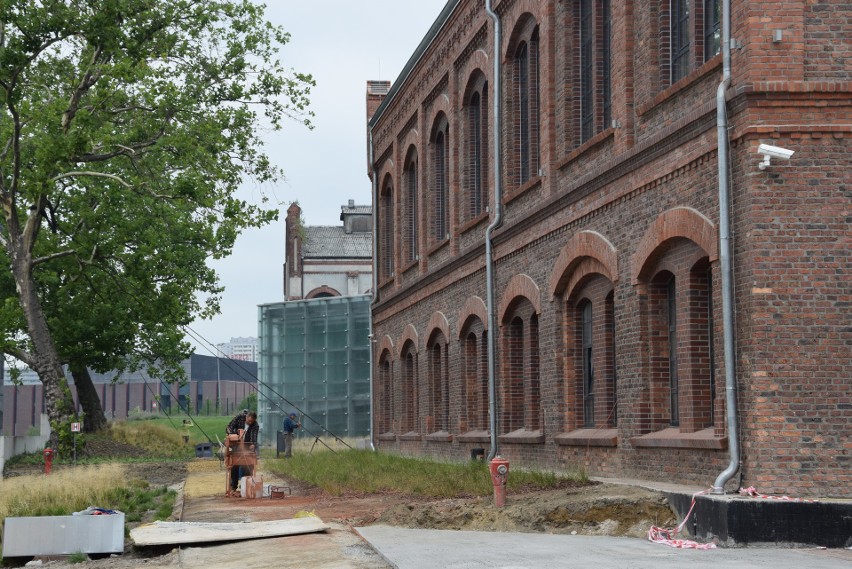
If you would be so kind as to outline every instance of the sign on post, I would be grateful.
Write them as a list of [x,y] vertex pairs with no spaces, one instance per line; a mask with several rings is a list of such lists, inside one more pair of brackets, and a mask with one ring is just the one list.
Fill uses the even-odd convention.
[[76,433],[81,432],[81,423],[79,422],[75,422],[71,423],[71,431],[72,433]]

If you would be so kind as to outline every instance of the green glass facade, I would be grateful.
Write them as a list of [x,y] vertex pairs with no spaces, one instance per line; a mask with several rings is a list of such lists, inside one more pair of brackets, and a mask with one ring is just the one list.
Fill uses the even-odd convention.
[[317,423],[338,437],[364,437],[370,434],[370,295],[335,297],[259,305],[259,420],[262,426],[264,444],[275,444],[273,432],[281,430],[285,415],[292,411],[303,412],[312,419],[305,418],[299,436],[328,436]]

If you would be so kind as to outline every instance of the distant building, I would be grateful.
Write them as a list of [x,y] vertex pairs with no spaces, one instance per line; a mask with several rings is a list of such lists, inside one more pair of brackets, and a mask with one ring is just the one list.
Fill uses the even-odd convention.
[[285,240],[286,246],[284,273],[284,300],[291,300],[360,295],[370,291],[372,284],[372,205],[355,205],[354,200],[349,200],[348,204],[341,207],[340,219],[343,223],[339,226],[304,226],[301,217],[302,210],[297,203],[292,204],[287,211]]
[[[117,377],[115,373],[102,374],[89,371],[107,419],[125,419],[134,412],[157,413],[166,412],[182,414],[181,409],[188,409],[192,415],[232,414],[248,396],[256,391],[257,379],[257,364],[253,362],[193,354],[182,363],[187,381],[182,385],[165,383],[155,378],[145,369],[125,373]],[[2,434],[14,436],[25,434],[30,427],[38,425],[40,414],[45,412],[43,387],[34,371],[24,369],[16,384],[7,379],[2,388]],[[76,390],[69,372],[65,372],[75,404],[80,412]]]
[[221,356],[236,360],[257,362],[258,352],[258,339],[254,337],[239,337],[233,338],[228,342],[217,344],[216,348]]

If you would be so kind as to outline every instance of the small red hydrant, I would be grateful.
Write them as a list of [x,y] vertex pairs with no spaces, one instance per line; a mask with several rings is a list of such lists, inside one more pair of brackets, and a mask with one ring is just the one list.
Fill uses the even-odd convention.
[[55,455],[55,449],[45,448],[43,452],[44,460],[44,470],[45,474],[50,474],[52,467],[52,462]]
[[509,469],[509,461],[498,455],[489,463],[489,467],[494,488],[495,506],[502,507],[505,505],[506,495],[506,488]]

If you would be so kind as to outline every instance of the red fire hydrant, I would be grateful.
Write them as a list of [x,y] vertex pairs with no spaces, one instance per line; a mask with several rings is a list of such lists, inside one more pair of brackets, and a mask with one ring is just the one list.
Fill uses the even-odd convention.
[[506,489],[509,467],[509,461],[498,455],[490,462],[489,467],[494,488],[495,506],[502,507],[505,505],[506,495]]
[[52,467],[52,462],[55,454],[55,450],[50,448],[45,448],[43,452],[44,460],[44,470],[45,474],[50,474]]

